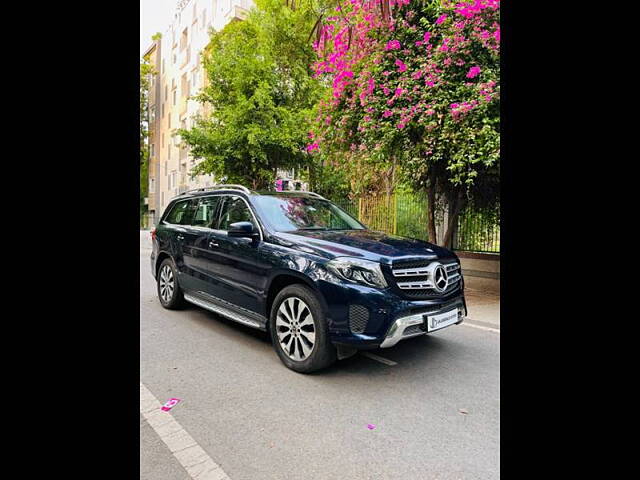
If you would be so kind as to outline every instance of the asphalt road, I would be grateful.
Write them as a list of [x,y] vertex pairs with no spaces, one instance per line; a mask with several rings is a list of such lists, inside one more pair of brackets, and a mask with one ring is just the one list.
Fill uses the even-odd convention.
[[[449,327],[437,333],[400,342],[396,347],[371,352],[398,364],[391,366],[361,355],[342,360],[328,370],[309,375],[300,375],[285,368],[277,357],[266,334],[235,323],[192,305],[181,311],[167,311],[160,306],[149,266],[149,250],[140,248],[140,380],[161,403],[174,396],[183,400],[170,413],[232,480],[297,479],[499,479],[499,380],[499,334],[463,325]],[[145,420],[141,416],[141,479],[155,480],[191,478]]]

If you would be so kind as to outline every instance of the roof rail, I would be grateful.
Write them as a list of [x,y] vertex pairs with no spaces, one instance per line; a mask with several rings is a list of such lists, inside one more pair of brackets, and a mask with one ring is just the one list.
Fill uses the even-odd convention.
[[189,190],[182,193],[177,196],[185,195],[190,193],[220,190],[238,190],[244,192],[242,193],[251,194],[251,191],[247,188],[241,185],[231,184],[221,184],[208,187],[203,187]]
[[310,195],[314,196],[321,199],[325,199],[326,201],[325,197],[322,196],[314,192],[304,192]]

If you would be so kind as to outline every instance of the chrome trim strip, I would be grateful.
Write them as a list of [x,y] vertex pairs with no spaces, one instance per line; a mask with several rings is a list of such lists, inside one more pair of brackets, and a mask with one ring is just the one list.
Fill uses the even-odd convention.
[[393,346],[402,339],[424,334],[427,332],[419,332],[403,337],[404,331],[407,328],[413,325],[423,324],[425,313],[421,313],[398,318],[391,326],[383,342],[381,343],[380,348],[388,348]]
[[248,326],[259,329],[264,330],[264,326],[260,325],[260,323],[239,313],[208,301],[194,296],[184,292],[184,299],[189,302],[232,320],[245,325]]
[[[409,326],[420,324],[424,322],[424,315],[435,315],[443,310],[447,310],[451,306],[446,306],[441,309],[434,312],[424,312],[403,317],[397,318],[390,328],[384,340],[380,345],[380,348],[388,348],[396,345],[399,341],[417,336],[426,334],[426,331],[409,334],[405,336],[404,332]],[[463,307],[462,305],[454,307],[458,310],[459,321],[453,325],[459,324],[463,322],[465,318],[464,314],[461,315]],[[446,326],[441,329],[447,328]]]
[[420,268],[406,269],[402,269],[392,270],[393,275],[397,277],[408,276],[418,276],[425,275],[429,274],[429,269],[425,267],[418,267]]
[[433,288],[433,284],[429,281],[419,283],[415,282],[397,282],[397,284],[398,288],[407,290],[414,289],[422,289]]

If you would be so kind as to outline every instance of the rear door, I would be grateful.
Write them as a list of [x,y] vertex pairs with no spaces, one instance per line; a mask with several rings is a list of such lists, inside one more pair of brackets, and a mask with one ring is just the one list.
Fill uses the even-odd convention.
[[188,231],[197,203],[197,199],[184,199],[186,200],[176,202],[164,221],[164,227],[170,234],[169,236],[170,250],[178,271],[178,278],[181,287],[188,289],[193,287],[185,268],[185,242],[188,238]]
[[211,280],[211,266],[212,256],[209,244],[213,223],[217,222],[220,203],[220,196],[207,196],[194,199],[193,212],[189,226],[185,226],[184,239],[182,244],[183,258],[183,270],[187,278],[184,286],[189,290],[202,291],[211,294],[210,288]]
[[219,218],[211,233],[209,242],[211,281],[209,293],[220,299],[249,310],[261,313],[258,291],[260,269],[257,268],[257,250],[262,237],[254,239],[229,237],[227,233],[229,226],[233,223],[243,221],[251,221],[259,231],[260,227],[247,202],[244,198],[234,195],[222,195],[219,210]]

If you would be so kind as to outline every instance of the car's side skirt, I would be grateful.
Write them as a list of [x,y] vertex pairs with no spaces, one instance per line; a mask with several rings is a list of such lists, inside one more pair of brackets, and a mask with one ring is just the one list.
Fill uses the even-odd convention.
[[244,325],[262,330],[266,330],[267,319],[263,316],[259,314],[242,308],[218,298],[202,292],[189,291],[184,293],[184,299],[189,302]]

